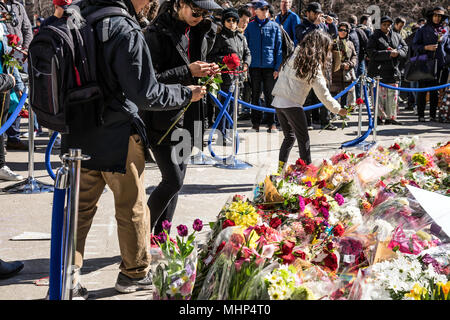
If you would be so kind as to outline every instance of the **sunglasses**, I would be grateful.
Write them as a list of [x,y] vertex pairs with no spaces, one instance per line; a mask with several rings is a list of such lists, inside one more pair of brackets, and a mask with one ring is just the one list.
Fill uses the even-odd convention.
[[237,22],[237,20],[233,18],[229,18],[225,20],[225,22],[232,23]]
[[209,15],[209,11],[201,9],[202,8],[193,8],[192,5],[188,5],[190,8],[192,12],[192,14],[191,12],[192,17],[196,18],[200,17],[204,18],[208,16]]
[[262,11],[266,11],[270,8],[266,7],[262,7],[264,8],[257,8],[260,9]]
[[337,31],[342,32],[348,32],[347,29],[340,29]]

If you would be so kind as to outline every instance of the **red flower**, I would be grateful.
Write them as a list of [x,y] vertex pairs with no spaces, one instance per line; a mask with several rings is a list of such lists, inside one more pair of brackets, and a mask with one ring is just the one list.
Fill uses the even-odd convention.
[[357,158],[361,158],[365,156],[365,153],[364,152],[359,154],[358,153]]
[[291,253],[289,254],[279,256],[282,260],[283,258],[283,263],[292,264],[295,260],[296,259],[294,255]]
[[325,187],[326,185],[326,181],[325,180],[321,180],[320,182],[319,180],[318,187],[320,189],[321,189]]
[[395,144],[388,148],[391,150],[400,150],[401,149],[400,144],[399,146],[396,142]]
[[323,261],[326,267],[328,267],[331,271],[335,271],[337,269],[338,265],[337,261],[337,257],[334,253],[330,253]]
[[240,66],[240,60],[238,56],[234,53],[228,55],[223,58],[223,62],[227,67],[230,70],[234,70],[238,67]]
[[20,39],[17,35],[13,34],[8,34],[7,36],[8,40],[8,44],[9,46],[13,46],[13,47],[18,45],[18,43],[20,40]]
[[300,259],[305,260],[306,256],[306,255],[303,251],[299,250],[298,250],[293,253],[294,255],[299,257]]
[[224,221],[222,225],[222,229],[224,229],[231,226],[235,226],[235,222],[231,220],[228,219]]
[[254,228],[255,232],[259,235],[266,235],[267,231],[267,227],[264,225],[259,226],[259,225]]
[[333,232],[334,236],[340,236],[338,237],[342,236],[342,235],[345,231],[345,230],[341,224],[337,224],[333,229]]
[[364,100],[362,98],[358,98],[356,101],[356,105],[357,104],[359,105],[364,104]]
[[270,227],[273,227],[271,228],[275,229],[279,226],[281,225],[282,221],[280,218],[276,217],[274,218],[272,218],[269,223]]
[[307,165],[306,164],[300,157],[298,160],[297,158],[296,165],[297,166],[303,167]]
[[283,254],[283,255],[287,255],[292,253],[294,246],[295,248],[295,243],[291,241],[285,241],[282,246],[281,250]]
[[222,241],[220,245],[218,247],[216,251],[216,255],[217,254],[222,251],[223,247],[226,245],[226,241]]

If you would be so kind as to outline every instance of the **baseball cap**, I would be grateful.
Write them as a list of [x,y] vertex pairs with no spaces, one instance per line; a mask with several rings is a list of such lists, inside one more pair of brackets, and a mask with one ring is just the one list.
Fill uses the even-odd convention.
[[313,11],[311,12],[318,13],[323,13],[320,3],[316,2],[313,2],[309,3],[306,9],[306,12]]
[[212,0],[192,0],[193,3],[197,6],[203,9],[208,10],[213,10],[224,9],[214,1]]
[[383,16],[382,18],[381,16],[380,23],[381,24],[385,22],[391,22],[389,23],[393,24],[393,20],[388,16]]

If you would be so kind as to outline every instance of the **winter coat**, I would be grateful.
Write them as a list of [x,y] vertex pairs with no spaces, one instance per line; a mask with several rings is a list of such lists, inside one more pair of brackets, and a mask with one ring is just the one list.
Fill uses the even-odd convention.
[[[10,23],[6,23],[7,28],[9,34],[13,34],[17,35],[20,39],[18,45],[27,49],[33,38],[32,26],[25,9],[24,5],[15,0],[7,0],[4,5],[10,6],[18,21],[18,25],[14,27]],[[7,12],[4,8],[0,6],[0,12]]]
[[322,30],[327,33],[333,38],[336,38],[338,33],[337,26],[333,23],[329,24],[323,23],[316,25],[308,20],[307,18],[304,18],[301,24],[297,25],[295,31],[295,36],[298,44],[299,43],[300,43],[306,35],[307,34],[314,30],[318,29]]
[[317,97],[325,106],[329,110],[333,113],[338,113],[341,108],[340,104],[332,97],[327,87],[327,83],[321,68],[319,68],[316,77],[312,79],[311,83],[307,83],[306,79],[300,78],[296,75],[297,70],[294,67],[294,62],[300,48],[297,46],[294,52],[281,69],[276,83],[272,91],[272,96],[279,96],[294,102],[302,106],[304,105],[309,93],[312,89]]
[[[333,68],[332,81],[330,91],[334,93],[337,93],[343,90],[352,82],[356,79],[355,71],[354,69],[358,62],[357,55],[353,43],[348,39],[336,39],[333,48]],[[350,69],[346,70],[344,69],[343,63],[349,64]]]
[[280,26],[275,22],[267,19],[262,22],[256,18],[251,22],[249,23],[244,33],[252,56],[250,68],[269,68],[278,71],[282,61],[282,38]]
[[[189,64],[196,61],[206,61],[207,54],[211,51],[214,39],[208,38],[207,35],[211,36],[212,21],[205,19],[201,21],[198,25],[191,27],[184,22],[174,17],[171,10],[167,7],[167,11],[162,9],[160,13],[154,20],[150,26],[144,31],[145,39],[151,51],[152,60],[158,81],[167,84],[171,84],[180,83],[184,85],[198,85],[198,78],[193,77],[189,68]],[[157,111],[147,111],[142,113],[143,120],[147,127],[147,132],[151,146],[155,145],[166,132],[178,116],[180,111],[161,112]],[[184,128],[189,130],[192,139],[194,135],[194,121],[202,121],[204,117],[203,102],[199,101],[191,104],[184,115],[172,130],[173,131],[179,128]],[[161,144],[172,145],[179,143],[178,141],[171,142],[171,133],[169,133]],[[189,39],[186,37],[189,33]]]
[[[450,65],[450,40],[449,31],[448,27],[441,37],[441,41],[438,43],[438,32],[440,27],[435,25],[428,23],[419,29],[418,29],[414,37],[412,47],[413,52],[410,54],[413,56],[417,54],[427,54],[430,61],[434,56],[438,62],[438,69],[442,69],[445,64],[447,69]],[[437,51],[426,51],[424,47],[431,44],[438,44]]]
[[[214,45],[207,59],[209,61],[223,64],[223,57],[232,53],[236,53],[241,61],[240,65],[236,71],[242,71],[245,63],[249,67],[251,63],[251,54],[245,37],[239,30],[233,31],[225,27],[217,34]],[[222,73],[223,86],[229,87],[235,78],[232,74]],[[238,73],[237,75],[241,81],[243,81],[245,73]]]
[[94,28],[99,44],[97,55],[97,74],[100,83],[104,84],[105,92],[108,98],[103,115],[104,124],[100,126],[94,126],[89,130],[62,135],[62,153],[67,152],[67,148],[80,148],[84,154],[91,156],[91,160],[82,161],[81,167],[93,170],[125,173],[129,139],[131,134],[139,134],[148,146],[144,125],[138,114],[138,109],[151,110],[167,110],[180,109],[190,102],[192,95],[192,90],[179,84],[175,85],[165,85],[157,81],[152,65],[151,56],[140,27],[136,19],[136,13],[130,0],[86,0],[80,5],[83,17],[105,6],[115,6],[126,10],[133,17],[115,16],[106,18],[96,24]]
[[297,44],[297,40],[295,36],[295,27],[301,23],[301,19],[300,18],[297,14],[290,10],[289,9],[287,13],[287,18],[286,16],[282,16],[282,14],[277,15],[275,20],[279,25],[283,21],[282,25],[284,29],[288,34],[291,39],[294,43],[294,46],[298,45]]
[[[405,42],[399,34],[391,30],[386,36],[380,29],[376,29],[369,39],[367,50],[369,59],[368,72],[368,77],[373,77],[380,76],[383,83],[391,84],[401,80],[401,73],[399,69],[399,65],[400,59],[405,58],[407,54],[408,48]],[[394,58],[390,56],[391,52],[391,49],[397,49],[400,55]]]

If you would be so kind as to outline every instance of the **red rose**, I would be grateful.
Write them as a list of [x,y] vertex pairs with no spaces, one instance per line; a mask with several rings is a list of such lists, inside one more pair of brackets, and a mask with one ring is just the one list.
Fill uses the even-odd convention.
[[234,53],[228,55],[223,58],[223,62],[227,67],[230,70],[234,70],[238,67],[240,66],[240,60],[238,56]]
[[285,241],[282,246],[281,250],[283,254],[283,255],[287,255],[292,253],[294,246],[295,248],[295,243],[291,241]]
[[13,34],[8,34],[7,37],[8,41],[8,45],[11,46],[17,46],[19,41],[20,41],[20,39],[17,35]]
[[228,219],[224,221],[222,225],[222,229],[224,229],[228,227],[235,226],[235,222],[231,220]]
[[298,166],[302,167],[306,166],[306,164],[300,157],[296,162],[296,166]]
[[335,271],[336,270],[338,266],[337,257],[334,253],[330,253],[323,261],[326,267],[328,267],[331,271]]
[[267,227],[264,225],[259,226],[259,225],[254,228],[255,232],[259,235],[266,235],[267,231]]
[[358,98],[356,101],[356,105],[357,104],[359,105],[364,104],[364,100],[362,98]]
[[361,153],[357,155],[357,158],[361,158],[365,156],[365,153]]
[[320,182],[319,180],[318,187],[320,189],[321,189],[325,187],[326,185],[326,181],[325,180],[321,180]]
[[306,255],[303,251],[299,250],[298,250],[293,253],[294,255],[299,257],[300,259],[305,260],[306,256]]
[[282,221],[280,218],[276,217],[271,219],[269,225],[274,229],[275,229],[279,226],[281,225]]
[[288,254],[279,256],[279,258],[283,259],[283,263],[290,264],[292,264],[295,260],[296,259],[294,255],[292,253]]
[[345,230],[341,224],[337,224],[333,229],[333,232],[334,236],[340,236],[338,237],[342,236],[345,231]]
[[400,150],[401,149],[400,145],[399,145],[396,143],[389,148],[391,150]]
[[217,254],[222,251],[223,247],[226,245],[226,241],[222,241],[220,245],[218,247],[216,251],[216,255]]

